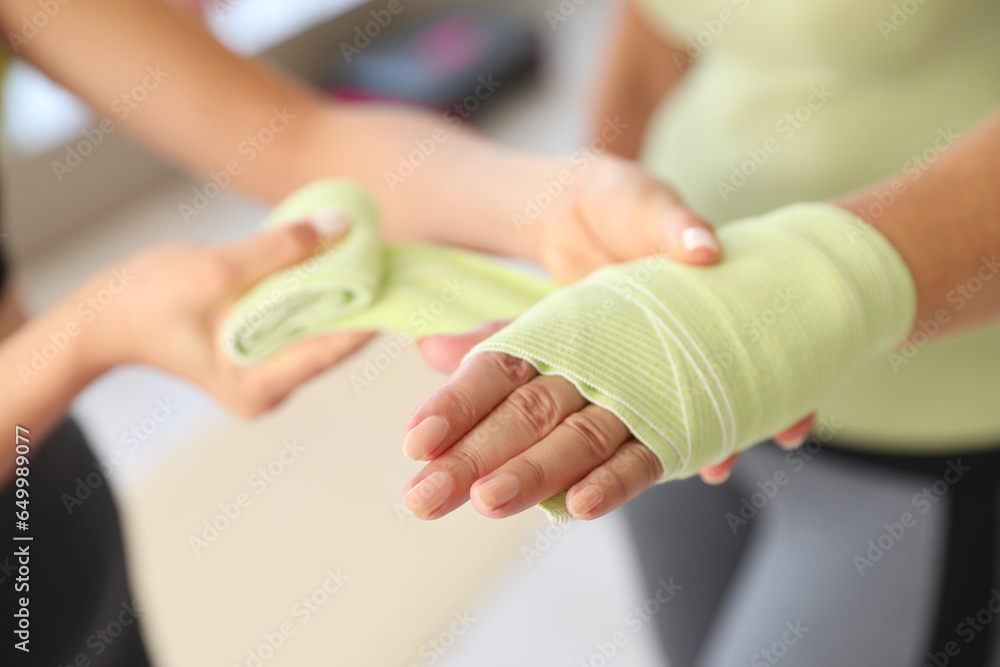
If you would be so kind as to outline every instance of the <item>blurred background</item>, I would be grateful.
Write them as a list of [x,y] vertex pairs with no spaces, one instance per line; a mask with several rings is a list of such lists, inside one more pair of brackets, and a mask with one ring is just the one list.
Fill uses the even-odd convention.
[[[401,487],[420,467],[401,456],[402,427],[411,409],[443,379],[426,369],[413,347],[396,350],[384,336],[297,393],[279,410],[253,423],[236,420],[191,387],[146,368],[119,368],[85,390],[72,409],[105,466],[123,512],[132,574],[150,651],[158,665],[404,665],[662,665],[651,624],[634,624],[633,611],[656,592],[642,589],[623,523],[614,515],[590,524],[550,527],[538,511],[500,522],[483,519],[468,506],[433,524],[411,518],[401,506]],[[262,56],[344,100],[393,99],[438,109],[444,115],[457,101],[464,120],[504,142],[546,152],[570,152],[583,144],[591,91],[611,4],[608,0],[550,0],[468,3],[431,0],[213,0],[187,3],[232,50]],[[225,241],[250,234],[267,211],[223,189],[187,221],[179,208],[207,184],[174,170],[118,132],[105,132],[79,101],[28,66],[17,63],[6,78],[4,119],[7,223],[1,243],[13,257],[30,311],[37,312],[97,268],[146,245],[174,240]],[[349,381],[391,350],[391,361],[371,385],[357,392]],[[483,104],[465,102],[481,76],[500,84]]]

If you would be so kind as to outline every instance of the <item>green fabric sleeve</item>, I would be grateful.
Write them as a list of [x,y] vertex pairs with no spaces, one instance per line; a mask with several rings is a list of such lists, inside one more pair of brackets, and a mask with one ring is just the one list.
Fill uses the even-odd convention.
[[[469,353],[502,352],[527,360],[542,373],[561,376],[573,383],[588,400],[613,412],[662,461],[662,481],[686,477],[784,429],[813,410],[820,398],[865,360],[896,345],[908,332],[915,316],[915,289],[909,271],[889,241],[846,211],[826,204],[799,204],[725,226],[718,234],[726,257],[714,267],[691,267],[659,257],[606,268],[544,299],[509,326],[482,343]],[[570,519],[562,493],[541,505],[553,520]]]
[[245,365],[257,363],[292,344],[315,335],[345,330],[386,330],[415,337],[463,333],[487,321],[514,318],[556,288],[554,283],[481,254],[449,247],[418,243],[385,243],[380,239],[376,206],[362,187],[349,181],[325,180],[305,186],[278,205],[263,223],[266,228],[303,221],[314,215],[344,214],[352,223],[347,238],[308,260],[261,281],[239,299],[223,328],[222,345],[232,360]]

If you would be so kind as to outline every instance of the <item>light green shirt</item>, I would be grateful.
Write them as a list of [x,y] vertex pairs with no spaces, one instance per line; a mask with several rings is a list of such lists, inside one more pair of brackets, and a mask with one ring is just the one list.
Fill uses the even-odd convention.
[[[823,200],[898,175],[897,194],[914,185],[937,155],[1000,106],[1000,3],[990,0],[641,0],[648,18],[699,58],[680,87],[658,110],[644,144],[643,162],[673,185],[694,209],[718,225],[795,202]],[[924,345],[878,358],[842,384],[820,407],[839,439],[881,449],[934,451],[957,446],[988,447],[1000,440],[1000,325],[968,334],[921,339]],[[951,317],[974,295],[978,278],[971,275],[969,285],[955,287],[945,316]],[[1000,281],[1000,269],[985,256],[980,276]],[[882,195],[888,203],[895,195],[889,188]],[[649,66],[676,67],[677,63],[665,62]]]

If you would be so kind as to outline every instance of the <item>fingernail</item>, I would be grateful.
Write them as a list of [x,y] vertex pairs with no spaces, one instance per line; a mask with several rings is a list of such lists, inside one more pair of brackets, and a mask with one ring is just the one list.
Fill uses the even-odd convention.
[[406,457],[412,460],[423,460],[429,457],[444,441],[448,433],[449,423],[442,417],[433,414],[422,421],[404,436],[403,452]]
[[321,237],[330,237],[339,236],[349,228],[350,224],[349,218],[341,211],[337,209],[324,209],[314,213],[309,217],[309,222]]
[[704,473],[699,474],[704,482],[710,485],[720,485],[727,481],[730,477],[732,472],[731,468],[716,474],[711,475]]
[[476,487],[474,492],[480,503],[489,509],[494,509],[508,502],[516,496],[519,490],[519,480],[511,474],[502,473],[494,476]]
[[588,485],[581,490],[573,495],[568,501],[568,508],[573,515],[583,515],[589,512],[598,506],[604,500],[604,492],[601,487],[594,485]]
[[688,252],[693,252],[703,248],[714,252],[718,252],[718,244],[713,234],[705,228],[700,226],[693,226],[685,229],[681,234],[681,243],[684,249]]
[[775,441],[782,449],[795,449],[803,445],[808,439],[811,434],[807,432],[796,437],[796,438],[788,440],[784,439]]
[[409,511],[418,517],[425,518],[434,512],[447,500],[454,488],[454,481],[451,476],[442,471],[436,471],[424,479],[405,494],[404,501]]

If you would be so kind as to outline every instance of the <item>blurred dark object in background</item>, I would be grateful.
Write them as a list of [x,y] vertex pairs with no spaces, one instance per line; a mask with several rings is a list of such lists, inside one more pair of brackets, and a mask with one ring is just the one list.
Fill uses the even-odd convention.
[[440,110],[451,108],[472,96],[482,103],[499,87],[530,78],[537,69],[539,57],[538,39],[532,26],[516,14],[499,10],[468,8],[447,10],[424,20],[392,30],[395,23],[405,24],[405,6],[399,3],[399,15],[393,15],[387,9],[371,11],[372,20],[354,29],[350,40],[340,43],[341,61],[336,65],[329,89],[332,95],[342,100],[399,102]]

